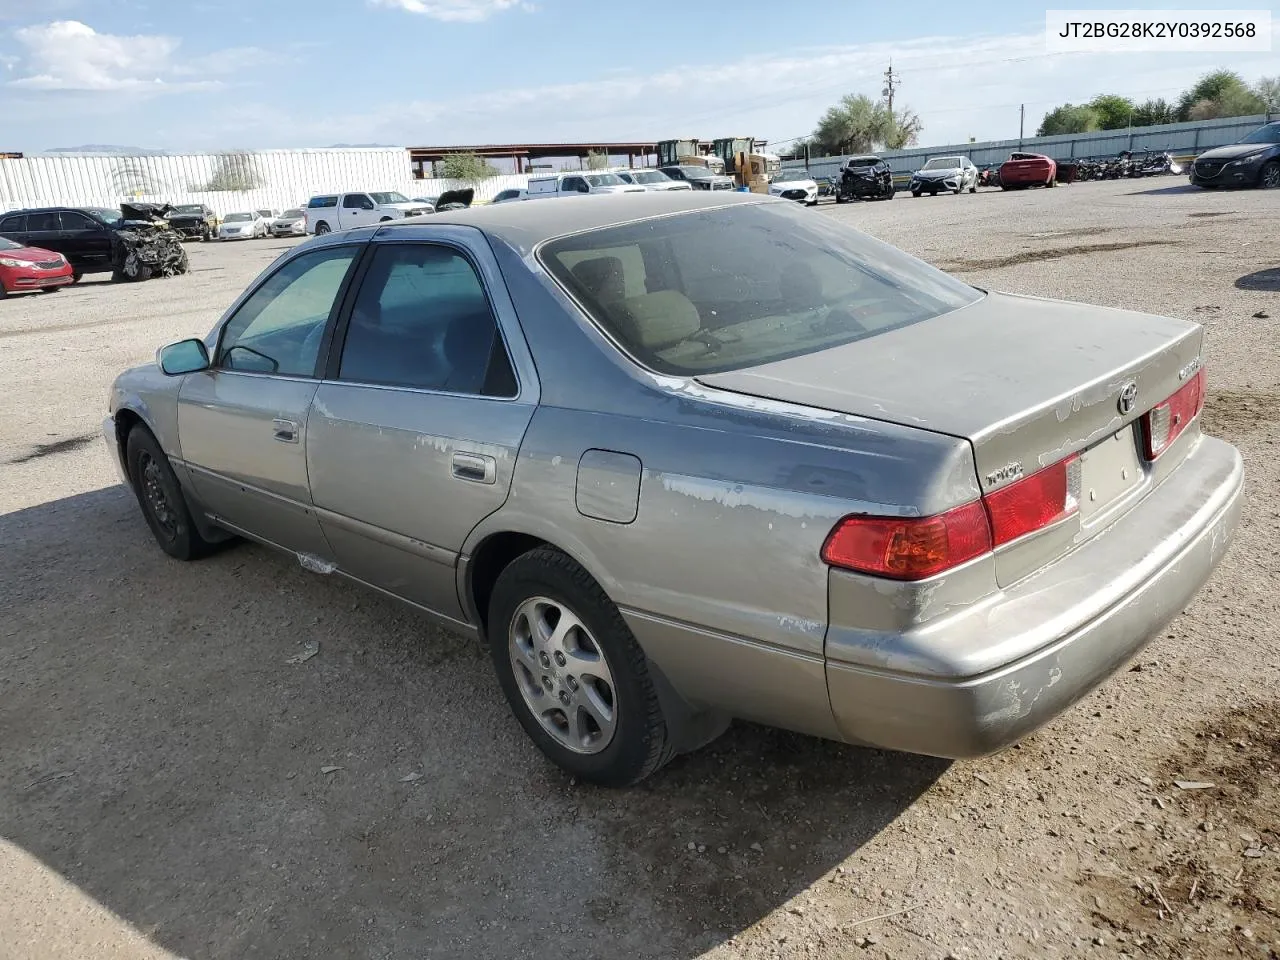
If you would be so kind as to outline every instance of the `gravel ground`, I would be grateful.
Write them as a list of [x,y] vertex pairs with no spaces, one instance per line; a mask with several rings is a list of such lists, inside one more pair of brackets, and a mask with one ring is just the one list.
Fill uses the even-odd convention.
[[[820,208],[984,286],[1190,317],[1206,324],[1210,388],[1206,428],[1240,446],[1248,463],[1248,503],[1238,541],[1205,591],[1129,669],[1021,746],[982,761],[958,763],[864,750],[746,725],[631,791],[613,793],[572,784],[538,756],[510,716],[482,653],[374,594],[305,573],[287,558],[245,545],[195,565],[172,563],[156,547],[96,439],[111,376],[173,338],[206,332],[226,305],[286,242],[190,245],[191,276],[137,285],[98,283],[0,303],[0,959],[85,957],[296,958],[764,958],[1277,957],[1280,953],[1280,664],[1276,415],[1280,386],[1280,192],[1195,193],[1174,178]],[[300,665],[285,662],[312,640],[320,654]],[[1174,780],[1212,781],[1210,790],[1179,790]]]

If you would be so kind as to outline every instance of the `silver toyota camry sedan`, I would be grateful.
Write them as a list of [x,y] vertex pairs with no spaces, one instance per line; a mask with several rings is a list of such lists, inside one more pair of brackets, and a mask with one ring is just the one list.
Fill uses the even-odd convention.
[[1187,605],[1223,556],[1239,519],[1243,465],[1235,448],[1202,434],[1202,328],[1184,320],[978,290],[834,220],[761,195],[693,192],[579,198],[460,211],[321,236],[286,252],[250,286],[206,337],[174,343],[114,382],[104,439],[161,547],[176,559],[193,560],[238,537],[278,547],[316,574],[345,576],[393,596],[486,644],[512,712],[538,747],[567,772],[601,784],[630,784],[717,735],[735,717],[847,742],[949,757],[981,755],[1016,741],[1103,682]]

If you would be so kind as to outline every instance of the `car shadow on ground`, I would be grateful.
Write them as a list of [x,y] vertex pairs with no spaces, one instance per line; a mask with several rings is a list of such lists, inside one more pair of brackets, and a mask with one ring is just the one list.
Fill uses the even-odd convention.
[[1238,289],[1250,291],[1273,292],[1280,292],[1280,267],[1261,270],[1242,276],[1236,280],[1235,285]]
[[1206,196],[1213,196],[1221,191],[1211,189],[1205,189],[1183,182],[1183,183],[1171,186],[1155,187],[1148,189],[1134,190],[1125,195],[1131,196],[1188,194],[1200,194]]
[[[201,563],[177,564],[156,549],[128,492],[116,486],[0,516],[0,751],[0,834],[163,947],[192,960],[219,957],[694,957],[748,927],[830,871],[889,825],[946,771],[946,761],[861,750],[744,724],[631,791],[606,791],[575,784],[541,759],[510,716],[487,660],[472,641],[437,630],[413,613],[356,586],[303,572],[286,557],[243,544]],[[288,662],[318,640],[319,653]]]

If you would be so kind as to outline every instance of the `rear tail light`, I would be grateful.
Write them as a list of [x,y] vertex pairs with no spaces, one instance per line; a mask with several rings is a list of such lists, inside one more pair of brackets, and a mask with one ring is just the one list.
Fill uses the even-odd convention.
[[993,546],[999,546],[1063,520],[1077,512],[1079,507],[1080,477],[1080,463],[1078,455],[1073,455],[984,497],[991,524]]
[[981,501],[974,501],[941,514],[925,518],[896,518],[853,516],[843,519],[830,534],[822,550],[823,561],[834,566],[899,580],[919,580],[929,577],[986,553],[992,549],[991,533],[986,512]]
[[1168,399],[1155,407],[1141,418],[1146,459],[1154,460],[1174,442],[1203,408],[1205,396],[1205,373],[1202,367],[1193,377]]
[[925,579],[991,552],[994,548],[1064,520],[1079,511],[1080,460],[1074,455],[977,500],[932,517],[916,518],[849,516],[840,521],[829,535],[821,551],[822,560],[833,566],[892,579],[911,581]]

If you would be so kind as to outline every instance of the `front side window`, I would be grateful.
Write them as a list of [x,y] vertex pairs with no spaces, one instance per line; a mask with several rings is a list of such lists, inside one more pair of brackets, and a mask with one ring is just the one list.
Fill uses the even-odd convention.
[[367,195],[359,194],[350,194],[344,197],[342,205],[344,209],[359,209],[370,210],[374,208],[373,202]]
[[1243,144],[1280,144],[1280,122],[1262,126],[1243,138],[1239,142]]
[[641,364],[662,373],[690,376],[740,369],[839,346],[947,313],[980,299],[983,293],[904,253],[827,218],[807,216],[781,204],[752,204],[695,212],[595,230],[551,241],[538,250],[538,258],[555,278],[575,295],[593,319]]
[[314,375],[324,331],[341,285],[358,251],[356,247],[345,246],[314,251],[291,260],[274,274],[246,300],[224,328],[217,365],[230,370],[308,377]]
[[352,311],[340,361],[339,378],[346,381],[490,396],[515,396],[515,379],[481,280],[467,258],[452,248],[428,244],[383,244],[375,250]]
[[61,227],[65,230],[101,230],[101,224],[96,223],[92,218],[85,214],[75,211],[63,211],[60,215]]

